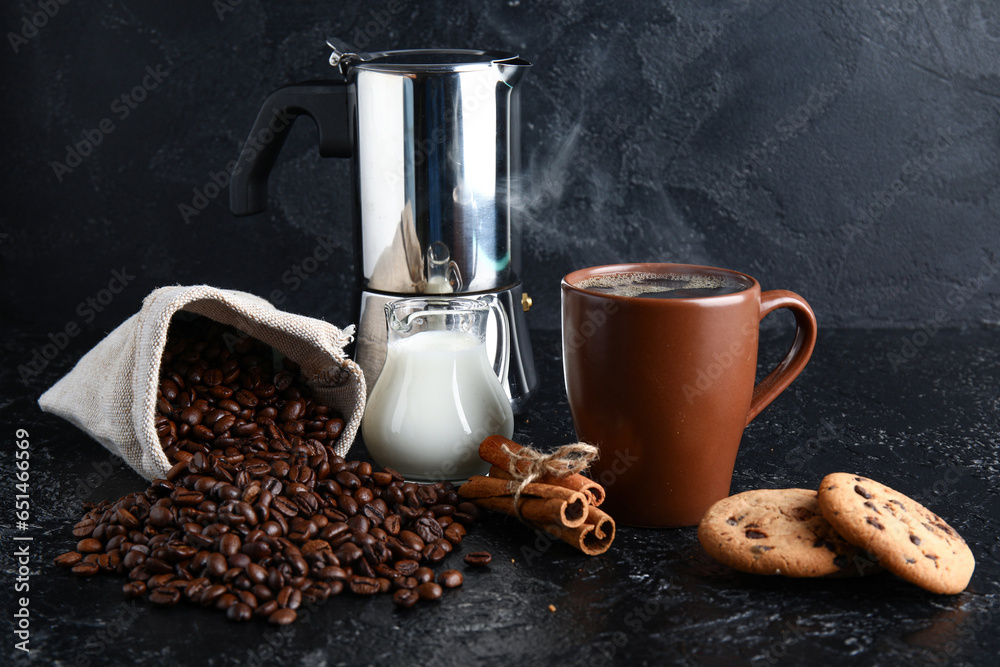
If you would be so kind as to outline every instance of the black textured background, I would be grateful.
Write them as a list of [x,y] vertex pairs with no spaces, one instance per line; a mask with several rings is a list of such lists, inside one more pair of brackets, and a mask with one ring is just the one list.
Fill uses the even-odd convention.
[[[750,272],[767,288],[795,289],[813,304],[822,327],[894,327],[979,326],[1000,323],[1000,157],[1000,7],[993,1],[886,0],[881,2],[740,0],[734,2],[426,1],[264,3],[258,0],[143,2],[69,1],[30,38],[10,40],[39,9],[38,0],[6,2],[1,14],[3,152],[0,213],[1,309],[14,325],[45,333],[76,322],[83,331],[69,342],[70,354],[79,355],[131,313],[154,286],[203,282],[284,297],[282,307],[344,324],[352,320],[348,161],[319,159],[311,122],[298,123],[272,176],[272,210],[251,220],[230,217],[224,191],[187,224],[180,212],[236,154],[264,97],[281,84],[330,75],[324,39],[329,35],[366,49],[437,47],[495,48],[516,51],[535,64],[523,84],[524,150],[530,170],[523,193],[523,279],[536,304],[529,318],[532,328],[558,328],[558,278],[576,267],[627,260],[707,263]],[[53,164],[106,117],[115,127],[73,171],[57,175]],[[321,268],[297,285],[289,272],[329,236],[337,249]],[[159,65],[168,75],[122,120],[120,99]],[[98,295],[122,266],[135,278],[100,312],[78,305]]]
[[[0,411],[3,427],[0,566],[7,637],[13,626],[13,429],[32,432],[32,656],[4,644],[6,659],[69,664],[251,664],[278,637],[288,664],[378,663],[423,664],[788,664],[826,663],[951,665],[995,663],[1000,582],[997,327],[1000,321],[1000,8],[994,0],[737,0],[732,2],[456,1],[345,2],[14,0],[0,8],[0,133],[0,322],[14,331],[0,342]],[[697,262],[744,270],[770,288],[795,289],[814,305],[822,332],[814,358],[801,377],[745,431],[732,491],[767,486],[815,486],[826,471],[856,470],[903,490],[938,511],[969,540],[978,570],[962,596],[932,596],[887,575],[859,582],[802,582],[740,575],[707,559],[690,529],[657,532],[621,527],[612,552],[588,560],[560,544],[545,545],[513,522],[485,521],[465,547],[492,549],[496,563],[438,605],[395,614],[387,600],[338,599],[293,628],[293,639],[258,624],[234,627],[217,614],[123,605],[117,581],[76,582],[51,565],[51,557],[72,545],[68,532],[81,499],[112,498],[141,487],[138,477],[69,423],[38,411],[35,398],[157,286],[203,282],[283,298],[282,307],[343,325],[352,320],[348,161],[320,160],[309,121],[297,124],[272,177],[271,211],[252,219],[231,218],[223,191],[187,223],[180,212],[237,153],[265,96],[281,84],[326,76],[328,35],[366,49],[438,47],[494,48],[516,51],[536,64],[523,82],[524,149],[529,168],[522,197],[524,281],[536,304],[529,314],[543,386],[517,424],[516,439],[545,448],[574,437],[560,377],[558,280],[573,268],[624,260]],[[58,176],[52,165],[106,117],[115,127],[80,165]],[[159,66],[166,77],[124,119],[116,102]],[[298,286],[290,272],[322,244],[335,246],[332,258]],[[22,386],[17,369],[45,344],[65,348]],[[772,325],[763,338],[761,369],[774,366],[788,334]],[[59,10],[13,41],[42,3]],[[116,271],[130,277],[118,295],[105,291]],[[81,485],[94,471],[98,489]]]

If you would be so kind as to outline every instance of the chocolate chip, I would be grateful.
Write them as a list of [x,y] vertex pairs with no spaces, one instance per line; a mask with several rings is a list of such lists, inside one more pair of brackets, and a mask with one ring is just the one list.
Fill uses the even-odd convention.
[[[855,492],[860,495],[866,499],[870,499],[872,497],[870,493],[865,489],[859,485],[856,485],[854,488]],[[857,479],[859,478],[854,478]]]
[[866,522],[880,530],[884,530],[884,527],[879,521],[876,517],[870,516],[866,518]]
[[836,546],[831,542],[823,538],[818,538],[813,545],[816,548],[825,548],[832,552],[836,552]]
[[791,512],[792,516],[798,521],[804,522],[807,521],[815,516],[813,512],[806,508],[802,507],[796,507]]
[[733,517],[731,517],[725,522],[729,525],[737,525],[738,521]]
[[748,539],[762,539],[767,538],[767,534],[759,530],[751,529],[747,529],[745,534]]
[[922,543],[921,539],[917,536],[911,533],[909,536],[910,539],[913,544],[918,546]]

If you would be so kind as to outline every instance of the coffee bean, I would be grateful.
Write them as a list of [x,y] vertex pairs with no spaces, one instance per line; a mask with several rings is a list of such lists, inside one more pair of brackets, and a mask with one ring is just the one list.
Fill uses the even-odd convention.
[[466,533],[465,527],[459,523],[451,523],[444,529],[444,536],[451,544],[456,546],[461,543]]
[[404,576],[410,576],[420,567],[419,563],[415,560],[402,559],[404,560],[399,560],[394,563],[394,569]]
[[96,553],[104,551],[103,545],[99,539],[87,538],[80,541],[76,546],[76,550],[82,554]]
[[227,592],[219,596],[216,600],[214,605],[217,610],[225,611],[239,602],[238,598],[236,595]]
[[82,560],[84,556],[80,553],[75,551],[71,551],[60,555],[53,560],[55,564],[61,567],[70,568],[74,566]]
[[147,588],[145,583],[141,581],[129,581],[122,587],[125,597],[131,599],[138,598],[145,594]]
[[421,600],[436,600],[440,599],[443,593],[441,585],[433,582],[426,582],[417,586],[415,590]]
[[359,595],[372,595],[378,593],[380,589],[380,585],[377,579],[369,577],[354,575],[349,579],[349,587],[352,593]]
[[287,625],[294,622],[297,617],[297,613],[294,609],[282,608],[276,610],[267,617],[268,623],[278,625]]
[[473,552],[465,555],[464,560],[465,563],[471,566],[484,566],[489,564],[492,559],[492,555],[486,551],[479,551],[477,552]]
[[229,620],[237,622],[242,622],[249,621],[253,615],[253,609],[247,604],[240,602],[229,607],[226,611],[226,615]]
[[239,536],[232,533],[227,533],[220,537],[219,546],[219,552],[226,557],[230,557],[238,554],[242,546]]
[[99,568],[97,564],[93,562],[81,562],[71,568],[71,572],[76,575],[82,577],[87,577],[95,575],[99,572]]
[[417,580],[418,584],[428,583],[434,581],[434,573],[432,569],[428,567],[420,567],[414,572],[413,577]]
[[172,606],[177,604],[180,600],[181,595],[178,589],[171,587],[159,587],[151,591],[148,597],[150,601],[154,604],[162,606]]
[[449,569],[440,573],[437,578],[437,582],[446,588],[455,588],[461,586],[464,580],[463,574],[459,571],[454,569]]

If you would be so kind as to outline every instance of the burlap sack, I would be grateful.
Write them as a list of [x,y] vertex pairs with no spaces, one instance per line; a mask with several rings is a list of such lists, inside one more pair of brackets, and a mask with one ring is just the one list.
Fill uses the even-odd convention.
[[89,352],[67,374],[39,398],[41,410],[61,416],[88,433],[110,451],[122,457],[137,473],[150,480],[163,477],[170,467],[154,428],[161,362],[171,318],[181,309],[235,328],[267,344],[301,366],[302,373],[318,400],[341,413],[346,425],[335,446],[338,455],[345,456],[358,430],[366,399],[365,381],[360,367],[345,355],[343,349],[352,339],[354,325],[342,330],[324,321],[280,311],[266,301],[251,294],[199,285],[159,288],[145,298],[141,311],[124,322]]

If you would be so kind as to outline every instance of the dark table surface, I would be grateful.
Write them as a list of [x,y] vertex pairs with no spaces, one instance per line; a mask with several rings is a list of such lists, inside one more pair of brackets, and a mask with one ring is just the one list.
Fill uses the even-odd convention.
[[[711,560],[698,545],[695,528],[658,530],[623,527],[607,554],[590,558],[495,515],[475,526],[463,544],[444,564],[464,569],[461,553],[485,548],[494,554],[493,564],[483,571],[466,571],[465,586],[407,612],[395,610],[388,595],[369,599],[340,595],[281,630],[260,622],[234,625],[221,614],[187,606],[164,609],[123,600],[120,579],[102,576],[80,581],[50,563],[76,542],[69,533],[83,500],[113,499],[146,486],[139,476],[71,425],[38,410],[36,397],[76,360],[59,358],[26,388],[17,377],[15,366],[41,340],[13,334],[3,345],[9,360],[2,370],[3,476],[2,503],[5,640],[3,661],[75,665],[138,664],[511,664],[772,664],[833,663],[907,665],[996,664],[1000,648],[1000,541],[1000,454],[1000,330],[939,331],[915,340],[910,332],[844,330],[822,332],[812,361],[800,378],[746,429],[731,490],[816,486],[826,473],[843,470],[867,475],[919,500],[946,519],[969,542],[978,563],[968,590],[956,596],[937,596],[888,574],[857,580],[801,580],[743,575]],[[515,440],[545,448],[573,441],[573,430],[563,389],[557,332],[533,332],[542,387],[517,425]],[[31,522],[18,536],[30,536],[28,592],[14,592],[18,567],[14,541],[14,437],[19,427],[29,432]],[[30,654],[16,650],[12,615],[19,597],[29,596]],[[788,342],[766,333],[761,352],[761,368],[778,360]],[[367,457],[359,443],[351,457]]]

